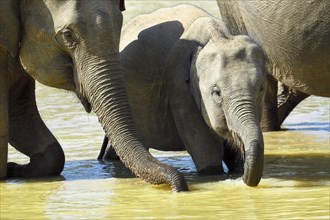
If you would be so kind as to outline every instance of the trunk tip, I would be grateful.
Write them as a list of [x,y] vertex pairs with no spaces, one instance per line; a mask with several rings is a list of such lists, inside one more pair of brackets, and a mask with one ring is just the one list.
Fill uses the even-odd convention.
[[244,167],[244,171],[243,180],[245,184],[249,186],[254,187],[258,185],[261,179],[263,171],[264,159],[264,149],[262,145],[256,140],[255,140],[250,143],[250,145],[249,149],[246,153],[246,155]]
[[258,186],[259,183],[261,179],[261,175],[258,177],[252,177],[248,175],[245,175],[244,173],[243,179],[244,183],[249,186],[252,187],[254,187]]
[[188,185],[183,174],[178,171],[177,169],[170,167],[170,171],[171,175],[169,179],[169,184],[171,187],[173,192],[184,192],[189,191]]

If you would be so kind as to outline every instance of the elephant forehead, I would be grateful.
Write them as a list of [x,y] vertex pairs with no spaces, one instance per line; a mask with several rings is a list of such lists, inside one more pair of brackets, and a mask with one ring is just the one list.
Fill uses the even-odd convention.
[[78,23],[78,14],[72,12],[76,12],[76,5],[71,2],[68,4],[59,6],[56,10],[55,9],[52,15],[53,16],[54,28],[56,32],[70,24],[74,24]]
[[74,0],[52,1],[45,1],[38,0],[36,1],[31,1],[31,2],[24,11],[25,17],[31,25],[38,26],[40,27],[35,29],[48,29],[51,31],[56,32],[63,28],[70,26],[81,26],[96,27],[101,24],[105,24],[109,19],[109,15],[111,14],[110,10],[114,8],[117,9],[115,13],[117,14],[120,13],[118,7],[110,7],[113,6],[117,6],[115,2],[111,1],[97,1],[97,5],[94,1],[80,1]]
[[221,78],[228,77],[227,75],[228,73],[241,75],[242,71],[247,73],[248,72],[253,73],[250,75],[257,75],[263,68],[264,59],[262,51],[256,44],[252,43],[242,43],[230,41],[225,42],[217,43],[203,49],[198,55],[197,63],[196,65],[198,70],[206,77],[213,79],[214,78]]
[[247,36],[243,35],[239,36],[236,36],[231,39],[227,40],[219,45],[218,47],[221,48],[222,52],[223,52],[223,56],[233,58],[231,59],[237,60],[241,60],[248,59],[255,56],[262,56],[262,49]]
[[265,81],[265,75],[262,68],[257,65],[243,61],[232,61],[225,65],[222,64],[223,62],[203,64],[204,68],[200,74],[200,88],[205,91],[209,90],[213,85],[218,85],[221,89],[225,88],[229,91],[245,89],[256,87],[261,84]]

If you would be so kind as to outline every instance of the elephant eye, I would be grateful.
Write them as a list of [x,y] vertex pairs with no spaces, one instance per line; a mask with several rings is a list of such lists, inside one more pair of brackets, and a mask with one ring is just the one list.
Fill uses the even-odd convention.
[[218,86],[214,86],[211,91],[211,94],[213,99],[216,103],[220,103],[222,102],[221,91],[219,87]]
[[55,38],[58,43],[63,47],[68,48],[74,48],[77,44],[77,39],[74,34],[74,32],[70,29],[65,28],[58,32]]

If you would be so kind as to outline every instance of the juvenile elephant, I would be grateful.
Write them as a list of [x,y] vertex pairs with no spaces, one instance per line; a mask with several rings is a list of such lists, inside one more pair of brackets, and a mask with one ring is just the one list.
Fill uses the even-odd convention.
[[228,28],[235,34],[246,34],[256,41],[263,49],[267,58],[267,71],[278,80],[290,88],[285,88],[279,99],[279,115],[277,115],[277,82],[274,80],[270,80],[268,92],[265,99],[267,108],[264,115],[265,119],[265,130],[278,130],[280,125],[293,108],[302,100],[309,95],[315,95],[319,96],[330,97],[330,89],[329,85],[330,79],[330,19],[329,15],[330,7],[330,1],[326,0],[313,0],[305,1],[301,0],[253,1],[240,0],[232,1],[217,0],[221,15],[223,20],[228,24]]
[[[119,55],[119,45],[122,23],[122,16],[121,12],[124,8],[124,0],[100,0],[96,1],[72,0],[0,0],[0,7],[0,114],[0,178],[13,177],[30,177],[56,175],[62,171],[64,163],[64,154],[62,148],[41,119],[36,106],[35,95],[35,79],[46,85],[75,92],[88,112],[94,110],[107,135],[112,139],[117,153],[124,162],[135,174],[148,182],[157,184],[162,183],[168,183],[176,191],[189,190],[182,174],[174,168],[159,162],[149,153],[137,138],[134,124],[126,93]],[[7,162],[8,142],[19,151],[30,157],[30,163],[26,165],[19,165],[15,163],[9,163],[7,168]]]
[[[235,36],[230,33],[222,21],[191,5],[181,5],[170,8],[160,9],[152,13],[138,16],[123,27],[120,46],[121,50],[120,56],[123,66],[126,85],[133,116],[137,126],[137,134],[147,148],[169,151],[187,150],[192,157],[199,173],[223,173],[221,162],[223,159],[231,172],[244,172],[243,181],[250,186],[257,186],[262,175],[264,146],[263,138],[259,122],[265,88],[265,75],[263,71],[263,51],[248,37],[243,35]],[[103,157],[103,150],[99,156]]]

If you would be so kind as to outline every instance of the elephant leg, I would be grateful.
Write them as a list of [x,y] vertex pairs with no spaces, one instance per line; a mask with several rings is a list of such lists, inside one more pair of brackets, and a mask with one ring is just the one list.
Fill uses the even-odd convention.
[[226,140],[224,143],[224,153],[223,160],[227,167],[229,171],[229,173],[234,173],[243,174],[244,172],[244,156],[240,150],[232,148],[228,143]]
[[19,79],[11,87],[9,94],[10,99],[9,104],[9,143],[19,151],[30,157],[30,163],[25,165],[21,165],[14,163],[8,163],[7,177],[36,177],[56,175],[60,174],[63,169],[65,159],[63,150],[55,138],[46,126],[41,118],[36,105],[35,92],[35,81],[22,70],[21,70]]
[[109,142],[109,138],[105,136],[103,141],[101,149],[97,159],[100,160],[118,160],[120,159],[116,152],[115,151],[110,141],[110,144]]
[[109,140],[107,136],[105,134],[104,138],[99,154],[97,158],[98,160],[102,160],[105,154],[106,149],[109,142]]
[[182,86],[175,86],[174,94],[171,95],[170,105],[172,114],[180,137],[186,149],[191,156],[195,164],[197,170],[199,174],[211,175],[212,174],[223,174],[223,169],[222,165],[223,149],[222,140],[212,131],[210,129],[204,120],[202,115],[195,103],[188,87],[184,85]]
[[276,131],[280,130],[280,125],[278,117],[277,99],[278,81],[273,77],[269,74],[267,74],[267,89],[265,95],[264,101],[262,118],[261,123],[261,127],[263,131]]
[[105,154],[104,159],[107,160],[120,160],[119,156],[118,156],[113,147],[112,144],[110,144]]
[[3,179],[7,177],[7,170],[8,148],[8,105],[9,85],[9,75],[7,72],[7,65],[4,58],[2,53],[0,53],[0,179]]
[[222,162],[221,164],[223,153],[222,144],[222,140],[214,134],[206,124],[203,119],[200,112],[192,113],[190,110],[189,114],[183,109],[177,110],[172,111],[179,134],[181,138],[186,149],[191,156],[193,160],[196,167],[198,173],[204,175],[208,175],[223,174]]
[[283,84],[280,84],[280,92],[278,96],[278,115],[279,123],[282,124],[286,118],[290,113],[299,103],[311,95],[307,94],[293,89],[291,89]]

